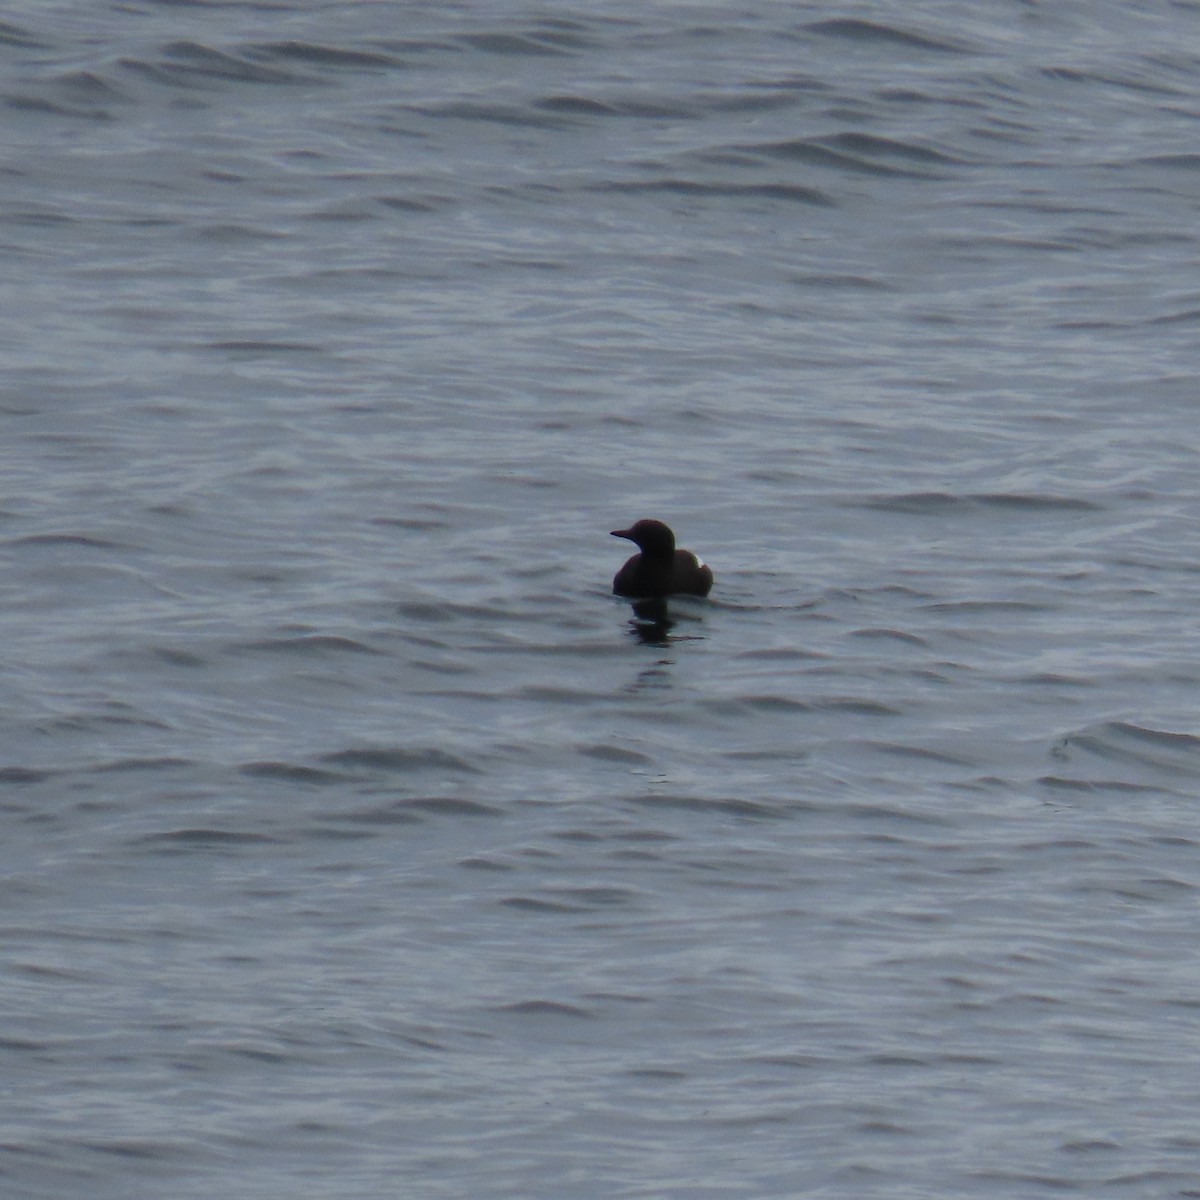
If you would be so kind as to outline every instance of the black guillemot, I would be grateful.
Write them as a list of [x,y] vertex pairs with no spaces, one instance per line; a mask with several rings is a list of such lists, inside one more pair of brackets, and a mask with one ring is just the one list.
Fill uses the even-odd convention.
[[640,553],[629,558],[614,577],[613,594],[629,598],[655,598],[678,594],[707,596],[713,585],[713,572],[693,551],[676,549],[674,532],[660,520],[641,519],[628,529],[612,531],[612,535],[630,540],[639,547]]

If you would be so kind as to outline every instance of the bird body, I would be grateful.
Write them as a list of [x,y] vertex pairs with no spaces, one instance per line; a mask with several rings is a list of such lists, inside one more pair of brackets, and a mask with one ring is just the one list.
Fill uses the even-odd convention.
[[677,595],[707,596],[713,585],[712,570],[692,551],[676,548],[674,533],[665,523],[643,518],[628,529],[612,531],[612,535],[633,541],[639,548],[639,553],[629,558],[612,581],[614,594],[628,598],[655,598]]

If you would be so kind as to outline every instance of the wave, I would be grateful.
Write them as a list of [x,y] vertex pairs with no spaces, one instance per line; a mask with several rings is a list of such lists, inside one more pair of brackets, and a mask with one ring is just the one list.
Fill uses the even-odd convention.
[[1086,498],[1045,493],[1008,492],[958,493],[940,492],[914,492],[877,495],[851,501],[848,505],[882,511],[929,515],[942,515],[949,512],[971,509],[1002,509],[1033,512],[1081,512],[1102,510],[1102,505]]

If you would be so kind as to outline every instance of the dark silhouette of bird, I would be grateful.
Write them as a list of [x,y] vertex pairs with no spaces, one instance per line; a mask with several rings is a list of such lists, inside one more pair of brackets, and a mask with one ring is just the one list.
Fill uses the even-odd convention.
[[672,595],[708,596],[713,584],[713,572],[693,551],[676,548],[674,533],[664,522],[651,519],[641,519],[628,529],[612,531],[612,535],[630,540],[638,546],[640,552],[629,558],[616,574],[613,583],[613,594],[628,598],[660,598]]

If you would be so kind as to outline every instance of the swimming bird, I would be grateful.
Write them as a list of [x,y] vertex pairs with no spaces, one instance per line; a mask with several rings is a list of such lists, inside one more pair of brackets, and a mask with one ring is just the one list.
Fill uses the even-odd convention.
[[639,547],[640,552],[628,559],[614,577],[613,594],[629,598],[663,597],[678,594],[707,596],[713,585],[713,572],[693,551],[676,549],[674,533],[664,522],[651,519],[641,519],[628,529],[612,531],[612,535],[630,540]]

